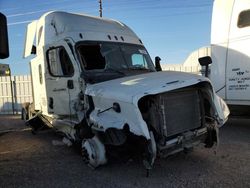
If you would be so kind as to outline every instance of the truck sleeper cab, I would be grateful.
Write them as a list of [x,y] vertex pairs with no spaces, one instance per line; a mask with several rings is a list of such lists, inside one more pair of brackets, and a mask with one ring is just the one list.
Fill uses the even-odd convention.
[[[24,56],[29,56],[32,48],[36,48],[36,56],[30,61],[34,102],[24,108],[28,124],[36,130],[40,128],[40,124],[52,127],[61,132],[71,141],[80,144],[84,161],[90,166],[94,168],[105,163],[113,157],[135,154],[140,154],[147,169],[152,168],[156,156],[167,156],[185,149],[189,149],[200,143],[204,143],[206,147],[211,147],[218,141],[218,128],[226,122],[229,112],[226,104],[214,92],[210,82],[207,78],[185,73],[170,72],[156,72],[155,68],[147,51],[140,40],[132,30],[125,25],[117,21],[93,17],[85,15],[79,15],[62,12],[49,12],[36,21],[28,25]],[[34,44],[34,36],[37,36]]]

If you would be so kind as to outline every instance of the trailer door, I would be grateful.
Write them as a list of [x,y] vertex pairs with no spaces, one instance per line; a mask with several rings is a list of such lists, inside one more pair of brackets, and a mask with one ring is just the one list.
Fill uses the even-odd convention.
[[79,74],[79,70],[71,50],[66,42],[62,41],[61,42],[45,47],[45,52],[47,64],[46,79],[45,78],[46,84],[46,88],[48,108],[48,113],[58,115],[71,115],[75,113],[73,107],[78,95],[79,91],[79,86],[78,82]]

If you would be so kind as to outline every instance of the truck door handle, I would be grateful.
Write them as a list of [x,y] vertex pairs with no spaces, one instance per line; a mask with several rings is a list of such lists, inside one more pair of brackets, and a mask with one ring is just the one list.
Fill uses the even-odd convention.
[[74,85],[73,80],[68,80],[67,83],[67,88],[70,89],[74,89]]
[[66,91],[66,88],[56,88],[52,90],[55,92]]

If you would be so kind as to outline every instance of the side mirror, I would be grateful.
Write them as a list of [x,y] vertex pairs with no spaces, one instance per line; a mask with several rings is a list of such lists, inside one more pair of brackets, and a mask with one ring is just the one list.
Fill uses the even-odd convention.
[[9,49],[8,38],[7,23],[6,16],[4,14],[0,13],[0,59],[4,59],[9,57]]
[[158,56],[156,56],[155,59],[155,67],[156,71],[162,71],[161,64],[160,65],[161,58]]
[[208,68],[209,64],[212,64],[212,60],[210,56],[204,56],[206,57],[202,57],[198,59],[199,62],[201,66],[205,66],[205,77],[208,77]]

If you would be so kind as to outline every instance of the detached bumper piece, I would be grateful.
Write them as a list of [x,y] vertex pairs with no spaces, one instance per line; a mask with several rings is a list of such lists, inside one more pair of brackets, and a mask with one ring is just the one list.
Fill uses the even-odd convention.
[[201,143],[204,143],[207,138],[208,134],[208,129],[205,127],[192,132],[191,131],[187,132],[186,132],[175,138],[170,140],[166,141],[164,145],[157,145],[157,148],[159,152],[159,156],[162,157],[166,157],[174,154],[184,150],[188,150],[191,149]]
[[26,125],[31,127],[32,129],[32,133],[35,134],[39,131],[45,130],[49,128],[52,128],[52,126],[48,121],[41,113],[37,113],[37,114],[28,120],[26,121]]

